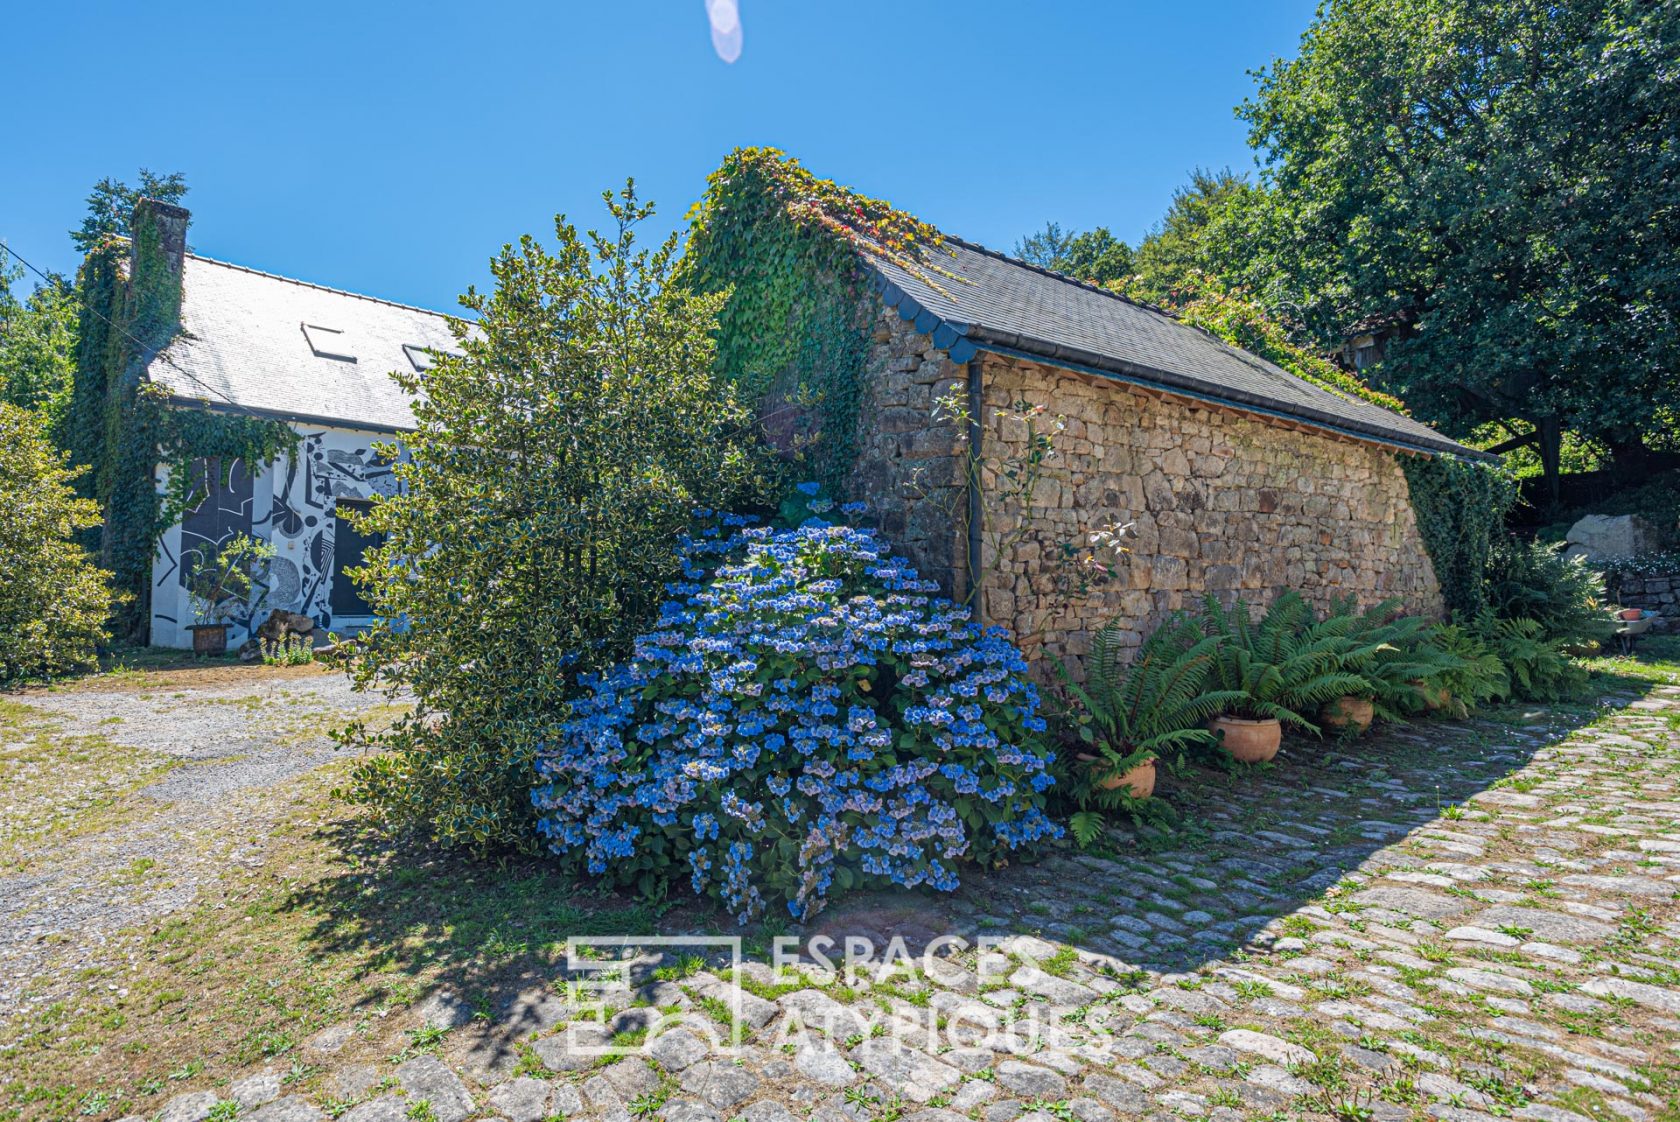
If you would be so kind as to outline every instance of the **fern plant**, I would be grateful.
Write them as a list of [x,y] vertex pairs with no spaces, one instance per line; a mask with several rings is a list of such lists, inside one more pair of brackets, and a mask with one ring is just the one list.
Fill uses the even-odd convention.
[[1074,680],[1063,663],[1056,661],[1066,694],[1063,717],[1080,745],[1096,757],[1088,766],[1070,767],[1069,788],[1079,810],[1069,817],[1074,839],[1084,847],[1101,837],[1109,813],[1125,813],[1138,825],[1167,825],[1172,819],[1170,808],[1158,800],[1137,798],[1125,785],[1104,788],[1104,783],[1152,760],[1171,755],[1180,763],[1187,752],[1214,747],[1218,738],[1204,726],[1211,717],[1239,699],[1236,694],[1205,689],[1220,639],[1204,635],[1195,618],[1180,613],[1169,618],[1149,636],[1130,663],[1123,662],[1122,627],[1114,621],[1095,634],[1083,684]]
[[1500,619],[1488,611],[1479,616],[1474,626],[1477,637],[1483,639],[1506,669],[1510,696],[1521,700],[1554,701],[1575,697],[1585,688],[1587,674],[1566,652],[1567,639],[1546,637],[1546,628],[1538,621],[1530,619]]
[[1256,720],[1274,719],[1316,734],[1320,730],[1305,714],[1345,694],[1363,694],[1374,688],[1362,675],[1343,668],[1345,661],[1360,651],[1352,634],[1356,620],[1342,615],[1315,622],[1312,608],[1293,590],[1279,596],[1257,623],[1246,603],[1239,599],[1228,610],[1211,594],[1205,599],[1201,625],[1208,637],[1218,639],[1209,682],[1219,694],[1233,698],[1220,711],[1226,716]]
[[1468,628],[1458,625],[1443,625],[1434,629],[1430,641],[1434,646],[1458,659],[1459,667],[1443,672],[1436,681],[1451,694],[1451,714],[1458,717],[1466,716],[1483,702],[1508,697],[1511,689],[1509,676],[1503,663],[1486,641]]
[[1446,674],[1464,669],[1463,660],[1434,641],[1438,626],[1424,617],[1399,614],[1400,601],[1392,598],[1360,613],[1352,596],[1333,602],[1327,623],[1345,620],[1342,630],[1349,640],[1341,659],[1341,667],[1364,678],[1370,688],[1352,693],[1371,700],[1376,717],[1394,722],[1426,709],[1429,700],[1426,690]]

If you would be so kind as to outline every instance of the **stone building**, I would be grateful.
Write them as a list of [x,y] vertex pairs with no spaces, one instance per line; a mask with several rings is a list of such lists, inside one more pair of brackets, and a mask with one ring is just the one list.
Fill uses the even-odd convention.
[[[1076,671],[1094,629],[1118,618],[1136,643],[1164,613],[1197,604],[1205,593],[1263,601],[1290,587],[1320,604],[1352,592],[1363,604],[1397,596],[1413,611],[1438,613],[1442,598],[1410,504],[1400,456],[1481,456],[1408,417],[1319,387],[1149,306],[962,241],[947,238],[936,273],[907,269],[873,254],[859,254],[874,282],[865,312],[874,328],[848,490],[873,504],[889,537],[957,598],[978,586],[982,618],[1012,630],[1029,657],[1060,656]],[[1015,502],[1005,469],[1024,462],[1028,435],[1023,405],[1040,410],[1039,429],[1062,425],[1031,495]],[[1095,531],[1127,525],[1126,548],[1103,575],[1080,563]],[[957,420],[935,403],[954,392],[975,424]]]

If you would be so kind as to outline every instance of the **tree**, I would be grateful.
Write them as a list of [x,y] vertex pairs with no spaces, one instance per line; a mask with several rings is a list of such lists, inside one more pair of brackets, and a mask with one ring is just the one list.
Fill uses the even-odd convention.
[[1019,240],[1014,255],[1030,263],[1070,275],[1093,284],[1103,285],[1123,278],[1133,271],[1133,256],[1130,247],[1104,227],[1077,233],[1065,232],[1058,223],[1048,222],[1042,230]]
[[104,626],[112,598],[105,573],[95,567],[87,551],[75,541],[77,532],[100,523],[98,504],[76,497],[65,458],[47,439],[41,418],[15,405],[0,402],[0,504],[0,564],[6,577],[0,581],[0,682],[61,674],[94,662],[97,645],[109,638]]
[[5,248],[0,245],[0,400],[46,417],[47,431],[57,444],[63,445],[62,425],[73,383],[79,310],[76,292],[72,284],[59,276],[35,287],[28,297],[19,300],[13,288],[22,277],[22,268],[8,269]]
[[87,213],[79,229],[70,232],[71,241],[84,256],[108,236],[129,236],[128,222],[136,203],[144,197],[176,205],[190,191],[181,172],[172,172],[160,176],[142,167],[136,187],[110,177],[99,180],[87,198]]
[[1329,0],[1304,36],[1299,55],[1261,71],[1257,95],[1240,109],[1269,165],[1266,177],[1313,310],[1310,321],[1346,324],[1375,315],[1413,326],[1389,349],[1380,374],[1420,416],[1461,437],[1483,422],[1519,418],[1537,445],[1554,493],[1564,430],[1602,439],[1620,454],[1638,451],[1654,416],[1680,405],[1680,252],[1680,8],[1635,0]]
[[1201,288],[1200,276],[1214,277],[1224,288],[1243,288],[1256,293],[1273,293],[1288,303],[1288,286],[1267,246],[1265,236],[1270,200],[1267,190],[1228,168],[1213,172],[1198,168],[1191,172],[1189,183],[1175,191],[1165,215],[1140,244],[1135,255],[1136,280],[1130,287],[1141,296],[1159,302],[1169,302],[1173,291]]
[[477,324],[455,323],[460,354],[438,354],[428,372],[396,376],[415,398],[416,430],[404,440],[407,456],[395,467],[404,491],[376,503],[358,529],[384,538],[354,575],[380,621],[363,639],[352,665],[359,686],[404,692],[414,709],[384,733],[353,727],[344,735],[385,751],[357,768],[348,794],[395,823],[424,827],[449,844],[534,849],[533,762],[538,746],[553,739],[582,677],[624,656],[681,574],[676,546],[700,507],[727,509],[756,487],[753,420],[715,367],[714,334],[724,295],[699,295],[667,283],[678,243],[675,233],[653,252],[635,247],[634,227],[654,211],[637,200],[632,184],[606,201],[617,231],[585,238],[562,216],[556,220],[557,249],[550,254],[529,235],[491,261],[495,291],[461,298]]

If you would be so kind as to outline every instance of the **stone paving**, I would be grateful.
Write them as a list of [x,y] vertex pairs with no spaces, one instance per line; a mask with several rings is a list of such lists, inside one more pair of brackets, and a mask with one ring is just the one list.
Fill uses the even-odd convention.
[[[1680,889],[1680,688],[1662,687],[1644,699],[1622,698],[1591,723],[1420,725],[1349,745],[1294,744],[1276,766],[1194,791],[1184,826],[1165,841],[1122,845],[1106,856],[1063,851],[1041,862],[968,878],[954,898],[886,897],[845,903],[800,936],[808,953],[819,935],[868,939],[883,962],[899,936],[916,970],[823,972],[811,957],[783,972],[756,961],[738,971],[651,949],[631,960],[631,982],[597,1016],[562,979],[482,1015],[444,991],[413,1007],[403,1049],[376,1055],[356,1044],[366,1025],[334,1025],[303,1046],[309,1079],[260,1070],[224,1088],[185,1093],[167,1103],[157,1122],[239,1118],[248,1122],[436,1122],[659,1118],[674,1122],[903,1119],[915,1122],[1104,1122],[1119,1118],[1459,1120],[1512,1117],[1554,1122],[1680,1118],[1680,923],[1674,897]],[[924,955],[947,932],[969,949]]]

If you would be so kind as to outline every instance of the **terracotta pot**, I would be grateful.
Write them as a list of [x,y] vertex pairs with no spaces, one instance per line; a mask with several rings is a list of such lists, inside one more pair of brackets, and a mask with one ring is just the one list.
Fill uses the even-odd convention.
[[193,633],[193,650],[195,655],[211,656],[225,654],[227,649],[228,624],[207,624],[191,625],[187,628]]
[[1374,718],[1374,706],[1371,700],[1350,695],[1345,695],[1325,704],[1320,713],[1321,722],[1326,728],[1360,734],[1368,730]]
[[1643,612],[1641,609],[1633,608],[1627,608],[1618,612],[1618,618],[1624,621],[1638,620],[1642,618]]
[[[1127,771],[1098,780],[1095,785],[1106,791],[1128,786],[1133,797],[1146,799],[1152,795],[1157,777],[1155,760],[1151,759]],[[1098,756],[1081,753],[1075,758],[1094,769],[1102,762]]]
[[1221,716],[1211,721],[1208,728],[1221,735],[1220,745],[1236,760],[1243,763],[1258,763],[1272,760],[1278,753],[1281,741],[1281,723],[1275,719],[1248,719],[1226,716]]
[[1438,711],[1449,706],[1452,698],[1450,689],[1442,685],[1437,684],[1433,685],[1425,680],[1412,680],[1409,684],[1418,690],[1426,711],[1433,712]]

